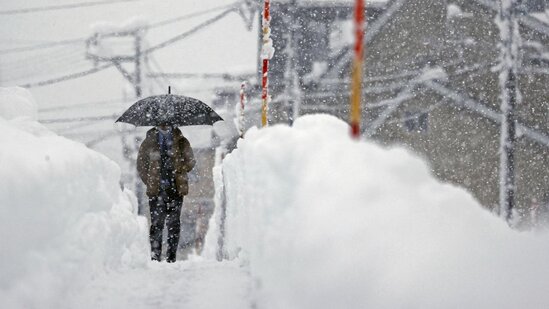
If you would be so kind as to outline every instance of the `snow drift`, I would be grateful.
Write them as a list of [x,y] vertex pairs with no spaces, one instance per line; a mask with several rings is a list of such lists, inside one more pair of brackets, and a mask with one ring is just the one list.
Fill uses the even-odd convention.
[[120,190],[120,169],[114,162],[82,145],[56,135],[36,121],[36,105],[27,91],[21,88],[0,88],[0,219],[0,261],[0,296],[3,308],[63,308],[64,297],[78,290],[79,286],[97,274],[110,270],[146,264],[148,260],[148,245],[145,219],[135,216],[135,196],[130,192]]
[[[259,308],[546,308],[549,304],[549,294],[545,293],[549,277],[547,235],[522,233],[511,230],[503,221],[486,211],[466,192],[450,185],[436,182],[423,162],[403,149],[385,149],[370,143],[353,141],[348,136],[349,129],[345,123],[330,116],[316,115],[299,118],[292,127],[280,125],[260,130],[252,129],[239,141],[237,149],[227,156],[217,174],[218,189],[224,185],[227,205],[224,248],[227,258],[238,257],[249,264],[251,273],[258,281],[257,303]],[[221,212],[218,206],[212,220],[217,223],[208,236],[206,253],[212,254],[216,251]]]

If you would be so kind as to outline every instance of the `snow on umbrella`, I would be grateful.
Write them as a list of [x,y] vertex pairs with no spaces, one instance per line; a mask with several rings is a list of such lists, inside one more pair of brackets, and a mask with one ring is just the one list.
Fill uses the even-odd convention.
[[214,110],[204,103],[199,100],[189,97],[179,95],[167,94],[161,95],[151,96],[140,100],[135,103],[122,114],[116,121],[132,124],[136,126],[153,126],[166,125],[181,126],[204,125],[212,125],[218,121],[223,120]]

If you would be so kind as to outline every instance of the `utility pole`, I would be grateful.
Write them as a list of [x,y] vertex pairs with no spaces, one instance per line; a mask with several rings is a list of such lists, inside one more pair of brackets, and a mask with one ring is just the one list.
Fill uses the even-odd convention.
[[135,35],[135,61],[134,82],[136,100],[142,97],[142,68],[141,70],[142,64],[142,40],[141,31],[136,31],[134,35]]
[[299,27],[299,20],[296,20],[297,0],[292,0],[286,8],[287,12],[283,16],[286,25],[288,25],[288,32],[286,36],[288,42],[285,49],[286,61],[286,66],[284,79],[285,81],[284,89],[285,103],[284,110],[287,111],[291,109],[291,113],[289,113],[289,121],[291,125],[299,116],[301,98],[300,83],[296,67],[296,49],[297,45],[295,41],[296,31]]
[[[134,90],[134,98],[137,102],[143,95],[143,85],[142,72],[144,55],[143,48],[143,36],[144,32],[143,28],[137,27],[127,31],[104,33],[95,33],[91,38],[86,41],[87,45],[87,51],[86,56],[97,63],[104,62],[112,63],[132,85]],[[144,187],[137,174],[136,163],[137,153],[140,145],[141,139],[134,134],[124,130],[121,134],[121,139],[123,155],[129,169],[126,174],[126,182],[134,191],[138,199],[138,214],[145,214],[146,200],[144,193]],[[109,50],[107,41],[112,40],[123,40],[124,38],[133,40],[134,55],[118,55],[114,53],[103,54],[102,50]],[[133,71],[129,71],[124,68],[123,63],[128,63],[133,65]]]
[[516,7],[513,0],[500,0],[499,15],[498,25],[500,30],[501,43],[500,58],[500,66],[501,70],[499,75],[501,90],[501,104],[502,120],[501,124],[500,169],[500,212],[511,226],[512,224],[512,217],[515,206],[516,189],[515,178],[515,155],[516,133],[516,119],[515,112],[518,96],[517,78],[518,54],[518,45],[520,40],[520,36],[516,16]]

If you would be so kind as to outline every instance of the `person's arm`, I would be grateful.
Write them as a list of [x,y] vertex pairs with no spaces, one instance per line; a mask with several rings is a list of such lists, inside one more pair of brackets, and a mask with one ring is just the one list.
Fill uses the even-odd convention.
[[183,170],[188,173],[189,172],[193,169],[196,163],[192,149],[189,142],[186,138],[182,138],[182,144],[183,164]]
[[149,157],[145,150],[146,147],[143,146],[147,143],[143,142],[140,147],[139,150],[136,163],[139,176],[144,183],[147,184],[148,175],[149,169]]

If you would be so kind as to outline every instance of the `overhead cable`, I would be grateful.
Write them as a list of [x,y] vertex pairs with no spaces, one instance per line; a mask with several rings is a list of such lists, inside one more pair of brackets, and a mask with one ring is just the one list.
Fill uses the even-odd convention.
[[[230,13],[236,10],[235,6],[225,11],[189,30],[168,40],[158,44],[143,51],[143,55],[149,54],[157,50],[165,47],[187,37],[212,24],[217,21],[226,16]],[[43,81],[30,83],[22,85],[21,86],[26,88],[30,88],[48,85],[85,76],[95,73],[108,68],[114,66],[115,64],[111,62],[100,66],[95,67],[91,69],[67,75]]]
[[0,50],[0,54],[18,53],[19,52],[31,51],[41,49],[49,48],[61,45],[65,45],[82,43],[86,42],[84,38],[79,38],[77,39],[73,39],[54,42],[42,43],[34,45],[14,48],[12,48]]
[[192,18],[197,17],[211,13],[217,11],[232,7],[234,8],[238,4],[242,3],[242,1],[238,1],[233,3],[226,5],[219,6],[209,9],[191,13],[170,19],[169,19],[151,24],[145,27],[145,29],[150,29],[185,20]]
[[116,115],[107,115],[103,116],[96,116],[82,117],[68,118],[48,119],[43,119],[39,120],[39,122],[44,123],[63,123],[67,122],[84,121],[97,121],[115,119],[119,116]]
[[121,104],[125,102],[126,100],[122,98],[116,98],[118,99],[113,99],[98,101],[89,102],[77,104],[67,105],[60,105],[43,108],[38,109],[38,112],[43,113],[69,109],[78,108],[101,105],[112,104]]
[[[0,50],[0,54],[5,54],[23,52],[49,48],[61,45],[68,45],[73,44],[84,43],[87,38],[77,38],[73,39],[69,39],[55,42],[45,42],[33,45],[6,49]],[[206,10],[196,12],[165,20],[154,23],[144,27],[144,29],[151,29],[174,23],[185,20],[204,15],[227,8],[232,7],[237,7],[235,6],[243,1],[238,1],[228,5],[224,5],[216,7]]]
[[144,51],[144,53],[150,53],[158,49],[160,49],[174,43],[191,35],[205,27],[206,27],[215,22],[219,20],[235,10],[235,8],[233,7],[214,17],[204,22],[188,31],[174,37],[168,40],[151,47]]
[[88,70],[75,73],[55,78],[43,81],[21,85],[21,87],[27,88],[31,88],[36,87],[48,85],[60,82],[77,78],[96,73],[97,72],[104,70],[113,66],[115,64],[111,63],[106,63],[108,64],[101,65]]
[[109,1],[98,1],[78,3],[66,4],[37,7],[17,9],[6,10],[0,11],[0,15],[9,15],[31,13],[49,11],[69,9],[75,9],[85,7],[89,7],[103,5],[107,5],[124,2],[136,2],[142,0],[111,0]]

